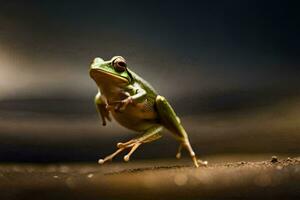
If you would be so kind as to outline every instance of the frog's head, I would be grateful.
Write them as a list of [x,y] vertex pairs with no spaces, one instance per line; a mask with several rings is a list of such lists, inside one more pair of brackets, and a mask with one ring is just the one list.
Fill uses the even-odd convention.
[[119,56],[114,56],[111,60],[107,61],[105,61],[101,58],[98,57],[94,59],[93,63],[91,64],[90,71],[89,70],[90,76],[96,81],[97,85],[108,84],[127,84],[131,82],[132,78],[130,74],[127,69],[127,65],[125,60],[123,57]]

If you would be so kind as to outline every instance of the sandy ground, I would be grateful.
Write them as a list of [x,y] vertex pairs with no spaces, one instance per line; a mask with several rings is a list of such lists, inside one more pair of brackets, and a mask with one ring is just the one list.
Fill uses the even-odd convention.
[[[245,161],[223,162],[224,158],[213,158],[207,167],[193,168],[189,160],[173,161],[160,160],[152,161],[135,161],[128,163],[124,163],[118,162],[100,166],[94,163],[78,164],[50,164],[45,165],[29,164],[2,164],[0,167],[0,199],[45,199],[150,199],[259,199],[300,199],[300,158],[286,158],[275,158],[263,161],[257,161],[253,162],[246,159]],[[228,160],[237,160],[236,156],[236,158]]]

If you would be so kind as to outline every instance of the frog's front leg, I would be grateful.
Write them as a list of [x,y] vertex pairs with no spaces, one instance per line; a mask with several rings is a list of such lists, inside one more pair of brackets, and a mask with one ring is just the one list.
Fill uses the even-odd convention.
[[145,90],[142,88],[141,87],[135,88],[132,86],[131,87],[129,86],[130,88],[127,89],[134,90],[134,95],[130,95],[130,93],[128,92],[124,92],[122,93],[128,97],[124,100],[118,101],[113,102],[116,103],[115,110],[117,111],[121,111],[125,110],[128,105],[132,103],[140,101],[145,98],[146,94],[147,94]]
[[124,150],[128,148],[131,148],[128,154],[124,156],[124,161],[126,161],[126,162],[130,160],[130,157],[134,152],[141,144],[150,142],[158,139],[162,136],[161,132],[163,128],[164,127],[160,125],[156,125],[145,131],[145,132],[141,137],[134,139],[124,143],[119,143],[117,144],[118,150],[116,151],[112,154],[108,156],[103,159],[99,159],[98,163],[101,164],[113,159],[116,155],[120,153]]
[[109,113],[108,105],[106,100],[104,96],[102,96],[100,92],[98,92],[95,97],[94,102],[95,102],[96,108],[102,119],[102,123],[104,127],[106,124],[106,120],[107,118],[110,122],[111,120]]

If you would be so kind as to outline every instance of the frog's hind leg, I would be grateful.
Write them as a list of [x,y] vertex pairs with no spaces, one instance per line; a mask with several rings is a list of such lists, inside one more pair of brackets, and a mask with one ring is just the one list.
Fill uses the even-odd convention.
[[179,119],[171,106],[168,102],[164,97],[158,95],[156,99],[156,106],[162,125],[166,127],[168,129],[173,133],[175,137],[180,143],[176,157],[179,158],[181,157],[181,153],[182,147],[186,148],[188,151],[193,161],[195,167],[199,167],[199,164],[203,164],[205,165],[208,163],[197,160],[197,158],[191,146],[188,136]]
[[113,159],[116,155],[120,153],[124,150],[128,148],[130,148],[130,150],[128,154],[124,156],[124,161],[126,161],[126,162],[130,160],[130,157],[138,147],[142,144],[146,143],[159,139],[162,135],[161,131],[163,130],[163,126],[159,125],[155,125],[147,130],[145,132],[141,137],[134,139],[124,143],[119,143],[117,144],[118,150],[116,151],[112,154],[108,156],[103,159],[99,159],[98,163],[101,164],[105,163],[105,162]]

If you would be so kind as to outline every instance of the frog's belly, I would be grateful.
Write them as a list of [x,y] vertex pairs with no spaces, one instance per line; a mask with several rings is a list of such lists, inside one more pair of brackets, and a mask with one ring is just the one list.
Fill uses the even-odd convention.
[[125,110],[120,112],[116,111],[111,111],[112,114],[116,121],[123,126],[129,129],[131,129],[137,131],[144,131],[146,130],[155,124],[159,123],[158,122],[157,112],[155,111],[153,106],[146,105],[143,103],[137,103],[139,104],[132,105],[128,105],[126,109]]

